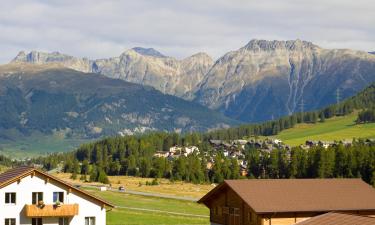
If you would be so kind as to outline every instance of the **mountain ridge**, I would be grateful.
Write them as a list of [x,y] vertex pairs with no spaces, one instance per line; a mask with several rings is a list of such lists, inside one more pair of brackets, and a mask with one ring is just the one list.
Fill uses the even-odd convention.
[[17,63],[17,65],[0,66],[0,105],[2,109],[0,116],[0,130],[16,129],[27,134],[35,130],[48,134],[57,131],[66,131],[68,136],[81,136],[85,138],[92,138],[111,135],[128,134],[153,130],[162,130],[174,132],[202,131],[219,127],[225,127],[239,123],[196,103],[190,102],[174,96],[163,94],[151,87],[109,78],[98,74],[89,74],[52,65],[48,69],[43,66]]
[[[310,42],[300,40],[276,41],[258,40],[254,39],[241,48],[227,53],[215,61],[205,53],[198,53],[181,60],[166,56],[153,49],[141,48],[140,52],[152,51],[152,54],[139,54],[134,48],[123,52],[120,56],[106,59],[91,60],[74,58],[64,55],[52,54],[51,58],[41,55],[36,62],[48,64],[54,62],[73,69],[103,74],[111,78],[122,79],[129,82],[152,86],[163,93],[169,94],[195,102],[219,111],[232,118],[246,122],[257,122],[279,117],[303,110],[310,110],[320,108],[335,102],[335,92],[340,89],[341,98],[346,98],[352,96],[360,90],[369,82],[375,81],[375,55],[366,52],[347,49],[324,49]],[[27,58],[25,52],[22,59],[27,62]],[[32,59],[29,63],[35,63]],[[19,61],[16,56],[15,61]]]

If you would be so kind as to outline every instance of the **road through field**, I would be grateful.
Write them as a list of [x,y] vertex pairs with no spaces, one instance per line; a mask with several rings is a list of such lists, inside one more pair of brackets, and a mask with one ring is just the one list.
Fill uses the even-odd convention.
[[[121,193],[125,193],[129,194],[146,196],[153,197],[165,198],[178,200],[182,200],[196,202],[200,199],[189,197],[176,196],[170,195],[157,193],[147,192],[134,191],[130,190],[120,191],[116,189],[110,189],[110,187],[107,191],[117,192]],[[97,189],[98,187],[95,185],[81,185],[81,187],[86,188],[93,188]]]
[[192,217],[209,218],[209,216],[205,215],[190,214],[186,213],[182,213],[174,212],[159,210],[152,209],[138,208],[132,207],[120,206],[116,206],[116,208],[125,209],[135,210],[142,211],[150,212],[161,213],[173,215],[184,216]]
[[[197,202],[199,199],[188,197],[184,197],[169,195],[156,193],[146,192],[133,191],[131,190],[126,190],[125,193],[133,194],[137,195],[148,196],[154,197],[167,198],[179,200],[183,200]],[[111,191],[113,191],[112,189]]]
[[[121,193],[125,193],[135,195],[139,195],[153,197],[164,198],[168,198],[177,200],[181,200],[188,201],[196,202],[200,199],[195,198],[170,195],[156,193],[148,192],[134,191],[130,190],[120,191],[116,189],[110,189],[110,187],[107,191],[117,192]],[[93,188],[97,189],[99,187],[95,185],[80,185],[81,187],[86,188]]]

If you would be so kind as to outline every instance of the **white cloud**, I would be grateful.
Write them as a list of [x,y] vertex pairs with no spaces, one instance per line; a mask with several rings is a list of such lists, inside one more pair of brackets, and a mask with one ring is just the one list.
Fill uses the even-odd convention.
[[181,58],[185,57],[199,51],[204,51],[215,57],[219,57],[228,51],[240,48],[253,38],[264,39],[304,39],[329,48],[351,48],[369,51],[375,50],[375,2],[371,0],[317,0],[313,1],[301,0],[184,0],[161,0],[157,1],[145,0],[130,1],[110,0],[103,1],[95,0],[66,0],[62,1],[54,0],[9,0],[2,3],[0,10],[0,63],[5,63],[12,59],[20,50],[34,50],[57,51],[81,57],[100,58],[117,56],[126,49],[136,46],[153,47],[165,54]]

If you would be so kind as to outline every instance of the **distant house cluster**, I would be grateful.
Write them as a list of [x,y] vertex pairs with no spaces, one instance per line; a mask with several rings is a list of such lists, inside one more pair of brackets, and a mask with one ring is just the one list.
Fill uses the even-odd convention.
[[275,148],[290,148],[290,146],[283,144],[283,142],[279,139],[269,139],[259,140],[255,139],[245,140],[239,139],[241,140],[235,140],[227,142],[228,141],[218,140],[211,140],[209,141],[212,147],[217,150],[219,151],[223,151],[225,157],[235,157],[243,154],[238,153],[244,150],[246,145],[251,148],[254,148],[260,150],[269,152],[273,150]]
[[[308,149],[314,147],[322,147],[326,149],[330,147],[335,147],[341,144],[341,145],[346,146],[348,147],[353,145],[353,141],[351,140],[332,141],[327,141],[317,140],[319,141],[313,140],[307,140],[304,145],[302,145],[299,147],[306,149]],[[375,144],[375,139],[366,139],[365,141],[364,139],[364,144],[370,145]]]
[[199,148],[196,146],[173,146],[169,148],[169,151],[157,151],[154,155],[154,157],[160,157],[174,159],[172,158],[177,158],[183,155],[183,156],[187,156],[194,153],[199,154]]
[[248,140],[240,139],[230,141],[220,140],[209,140],[210,145],[214,149],[216,153],[212,154],[211,159],[208,164],[207,169],[211,169],[214,162],[213,156],[214,158],[218,153],[222,153],[224,157],[235,159],[237,159],[240,167],[240,176],[248,176],[247,162],[245,159],[245,151],[246,147],[256,149],[265,152],[270,152],[276,148],[283,148],[290,149],[290,146],[286,145],[279,139],[266,139],[262,140],[252,139]]

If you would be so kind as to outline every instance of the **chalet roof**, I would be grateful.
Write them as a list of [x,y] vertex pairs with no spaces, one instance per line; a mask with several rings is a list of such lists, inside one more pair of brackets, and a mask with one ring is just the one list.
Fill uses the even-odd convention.
[[23,166],[22,167],[18,167],[13,169],[8,170],[5,172],[0,174],[0,187],[4,186],[1,184],[4,184],[13,179],[16,177],[19,177],[24,174],[32,171],[35,168]]
[[201,199],[197,202],[207,204],[210,197],[220,193],[226,187],[231,189],[250,207],[257,213],[261,214],[283,212],[320,212],[339,211],[362,210],[375,210],[375,189],[359,179],[254,179],[250,180],[227,180],[215,188]]
[[59,183],[93,200],[100,203],[101,204],[111,207],[115,207],[114,205],[91,194],[87,192],[77,188],[70,184],[58,178],[40,170],[32,167],[22,166],[20,167],[19,167],[8,170],[0,175],[0,189],[13,183],[20,179],[21,179],[30,175],[34,173],[46,177]]
[[375,218],[373,217],[364,216],[351,214],[339,213],[335,212],[331,212],[329,213],[323,214],[298,223],[295,225],[323,225],[321,224],[328,225],[358,225],[374,225],[375,223]]

